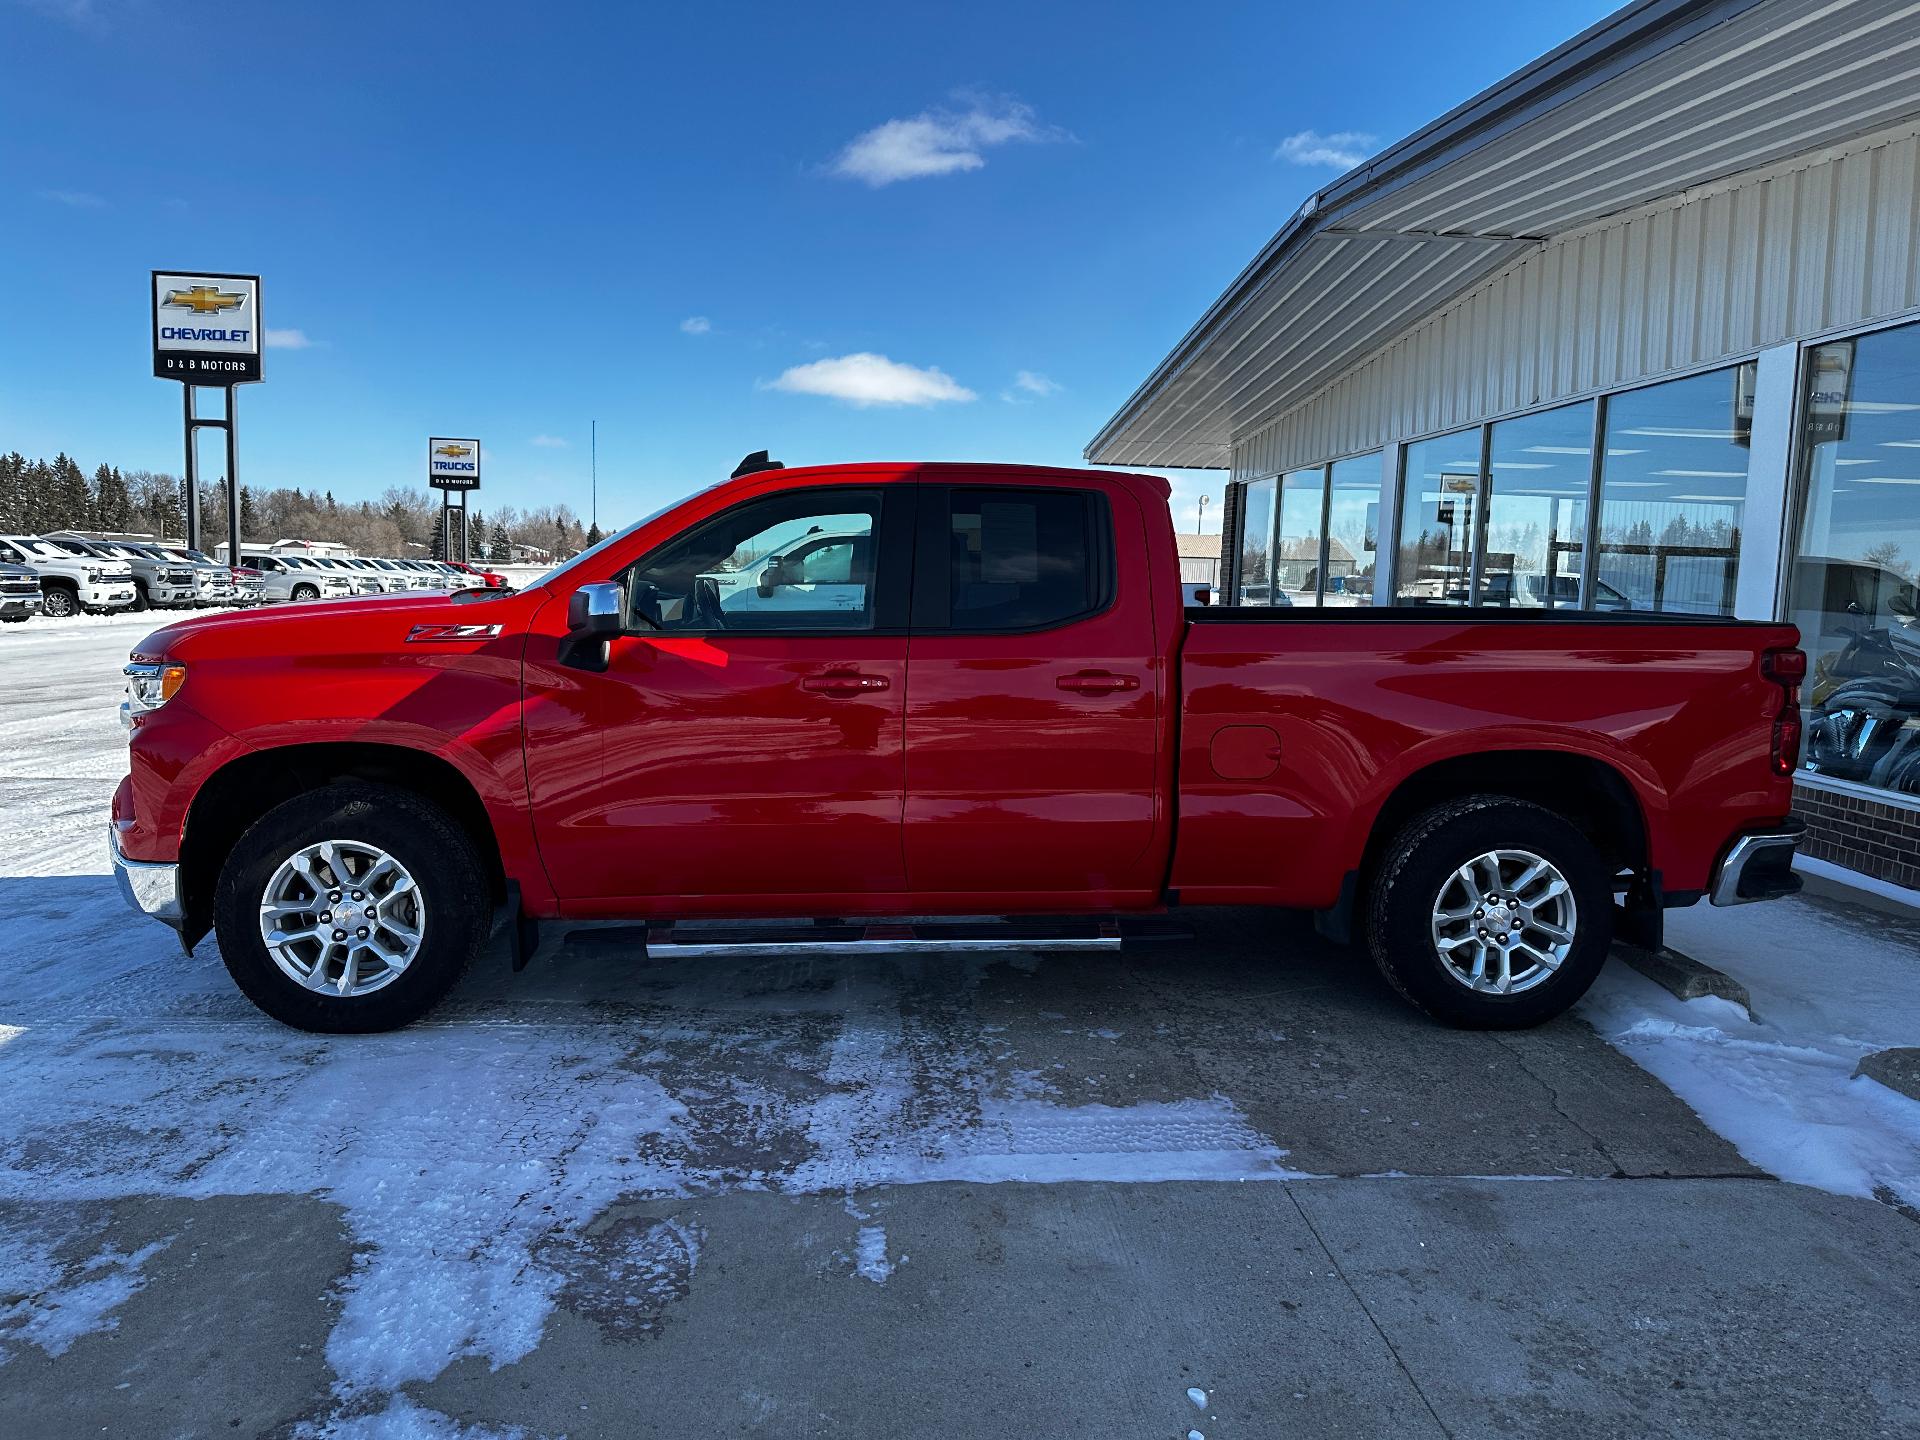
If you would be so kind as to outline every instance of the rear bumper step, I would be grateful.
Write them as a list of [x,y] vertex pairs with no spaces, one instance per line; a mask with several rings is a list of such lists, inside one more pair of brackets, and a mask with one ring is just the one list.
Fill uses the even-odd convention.
[[868,921],[833,918],[770,922],[663,922],[646,925],[601,926],[568,930],[564,943],[574,946],[641,947],[649,957],[776,957],[800,955],[836,956],[881,953],[968,953],[1066,951],[1116,951],[1154,942],[1191,939],[1191,929],[1163,916],[1018,918],[994,919],[929,917]]

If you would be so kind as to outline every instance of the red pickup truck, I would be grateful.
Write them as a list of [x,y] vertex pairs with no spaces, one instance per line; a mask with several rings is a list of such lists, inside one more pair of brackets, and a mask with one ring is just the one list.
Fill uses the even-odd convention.
[[1804,664],[1792,626],[1675,616],[1399,608],[1184,608],[1165,482],[1137,475],[969,463],[753,469],[637,523],[523,590],[385,596],[184,620],[153,632],[127,666],[131,769],[111,805],[114,862],[129,900],[194,943],[212,928],[238,986],[273,1017],[313,1031],[369,1031],[406,1024],[442,998],[498,922],[522,965],[541,921],[641,920],[651,954],[709,954],[734,948],[1047,949],[1122,944],[1179,904],[1259,905],[1312,910],[1334,938],[1359,937],[1408,1000],[1449,1023],[1500,1028],[1538,1023],[1577,1000],[1600,968],[1617,927],[1657,944],[1662,906],[1757,900],[1796,889],[1789,808]]

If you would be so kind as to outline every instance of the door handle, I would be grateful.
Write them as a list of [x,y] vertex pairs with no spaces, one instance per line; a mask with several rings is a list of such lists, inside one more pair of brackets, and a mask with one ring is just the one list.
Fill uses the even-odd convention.
[[1117,674],[1111,672],[1088,670],[1057,677],[1056,684],[1059,689],[1077,693],[1101,694],[1138,689],[1140,682],[1137,676]]
[[802,689],[836,698],[845,698],[860,694],[887,690],[891,686],[887,676],[844,671],[806,677],[801,683]]

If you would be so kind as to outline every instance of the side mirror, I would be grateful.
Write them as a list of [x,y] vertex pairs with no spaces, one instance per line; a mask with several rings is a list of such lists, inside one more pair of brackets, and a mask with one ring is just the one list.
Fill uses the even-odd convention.
[[624,587],[614,583],[593,583],[580,586],[570,595],[568,601],[568,634],[560,643],[557,657],[561,663],[573,668],[602,673],[609,667],[610,639],[621,631],[626,607]]
[[591,583],[578,587],[568,599],[568,629],[572,635],[582,638],[606,638],[619,633],[622,627],[625,608],[625,592],[621,585],[614,583]]
[[756,586],[757,595],[763,599],[772,597],[776,588],[781,585],[787,583],[784,573],[784,563],[781,557],[774,556],[761,573]]
[[1888,610],[1894,614],[1909,618],[1915,617],[1916,611],[1914,601],[1904,594],[1897,593],[1890,596],[1886,602]]

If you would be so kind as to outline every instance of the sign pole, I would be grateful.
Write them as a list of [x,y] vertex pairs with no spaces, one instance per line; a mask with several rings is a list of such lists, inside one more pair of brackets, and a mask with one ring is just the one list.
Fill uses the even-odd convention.
[[237,476],[237,387],[229,385],[226,389],[226,413],[225,436],[229,567],[240,564],[241,546],[239,490]]
[[187,549],[194,550],[201,549],[201,510],[198,483],[195,406],[195,386],[183,384],[185,452],[185,528]]

